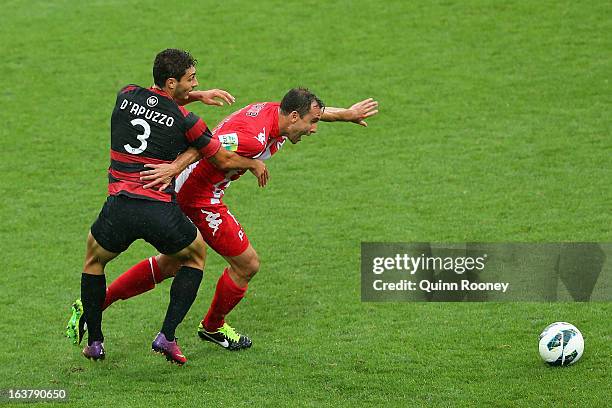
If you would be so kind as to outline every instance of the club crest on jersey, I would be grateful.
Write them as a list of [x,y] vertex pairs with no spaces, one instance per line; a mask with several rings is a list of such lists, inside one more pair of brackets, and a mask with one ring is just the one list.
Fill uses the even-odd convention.
[[221,144],[226,150],[233,151],[237,151],[239,142],[238,141],[238,136],[236,133],[233,133],[229,134],[219,135],[218,139]]
[[158,103],[158,98],[155,96],[150,96],[146,101],[147,106],[151,107],[155,107]]

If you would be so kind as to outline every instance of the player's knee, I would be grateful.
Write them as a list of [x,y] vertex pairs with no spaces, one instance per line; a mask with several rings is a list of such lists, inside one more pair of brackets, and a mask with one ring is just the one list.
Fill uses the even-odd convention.
[[195,264],[197,265],[197,267],[202,269],[204,268],[205,258],[205,247],[200,248],[202,249],[195,250],[190,253],[190,261]]
[[243,278],[249,281],[256,275],[259,270],[260,266],[260,262],[257,253],[251,257],[247,261],[242,269],[242,274]]
[[202,237],[198,233],[198,238],[195,240],[193,244],[194,244],[192,254],[193,260],[199,263],[201,263],[201,264],[203,268],[206,256],[206,245]]
[[182,264],[187,266],[194,267],[200,269],[204,268],[205,259],[206,255],[206,247],[204,242],[199,234],[197,239],[193,242],[186,248],[170,256]]
[[91,254],[93,255],[88,254],[86,257],[84,264],[83,271],[84,271],[91,274],[102,274],[104,271],[104,265],[100,263],[98,258],[95,255]]
[[91,274],[103,274],[105,265],[110,259],[108,251],[106,251],[101,247],[90,233],[87,240],[87,248],[83,270]]
[[257,255],[252,259],[250,266],[251,274],[254,275],[259,271],[260,267],[260,261]]
[[170,257],[168,256],[162,255],[156,257],[157,264],[160,272],[159,275],[160,279],[158,283],[168,278],[174,277],[182,265],[179,259]]

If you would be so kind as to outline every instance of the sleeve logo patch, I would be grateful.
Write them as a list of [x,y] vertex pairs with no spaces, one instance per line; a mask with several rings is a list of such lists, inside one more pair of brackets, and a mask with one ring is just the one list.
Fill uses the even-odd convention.
[[224,148],[229,151],[237,151],[238,149],[239,142],[238,141],[238,135],[235,133],[231,133],[229,134],[219,135],[218,137],[219,141]]

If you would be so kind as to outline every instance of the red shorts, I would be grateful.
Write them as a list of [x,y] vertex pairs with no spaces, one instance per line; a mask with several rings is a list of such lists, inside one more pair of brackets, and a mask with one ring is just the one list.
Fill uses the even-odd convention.
[[230,212],[224,204],[217,204],[204,207],[190,207],[182,206],[181,208],[185,215],[190,218],[199,230],[207,244],[218,253],[223,256],[237,256],[243,253],[249,247],[249,241],[240,224]]

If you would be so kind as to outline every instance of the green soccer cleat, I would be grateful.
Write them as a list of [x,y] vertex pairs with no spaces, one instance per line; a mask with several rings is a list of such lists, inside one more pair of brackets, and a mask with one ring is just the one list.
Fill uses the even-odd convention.
[[80,344],[87,329],[85,320],[83,314],[83,306],[81,301],[82,300],[78,299],[72,304],[71,311],[72,314],[67,324],[66,329],[66,337],[68,337],[75,346]]
[[248,337],[238,333],[230,326],[226,323],[216,331],[212,332],[207,332],[201,322],[198,328],[198,336],[203,340],[209,341],[218,345],[230,351],[235,351],[243,349],[250,348],[253,342]]

